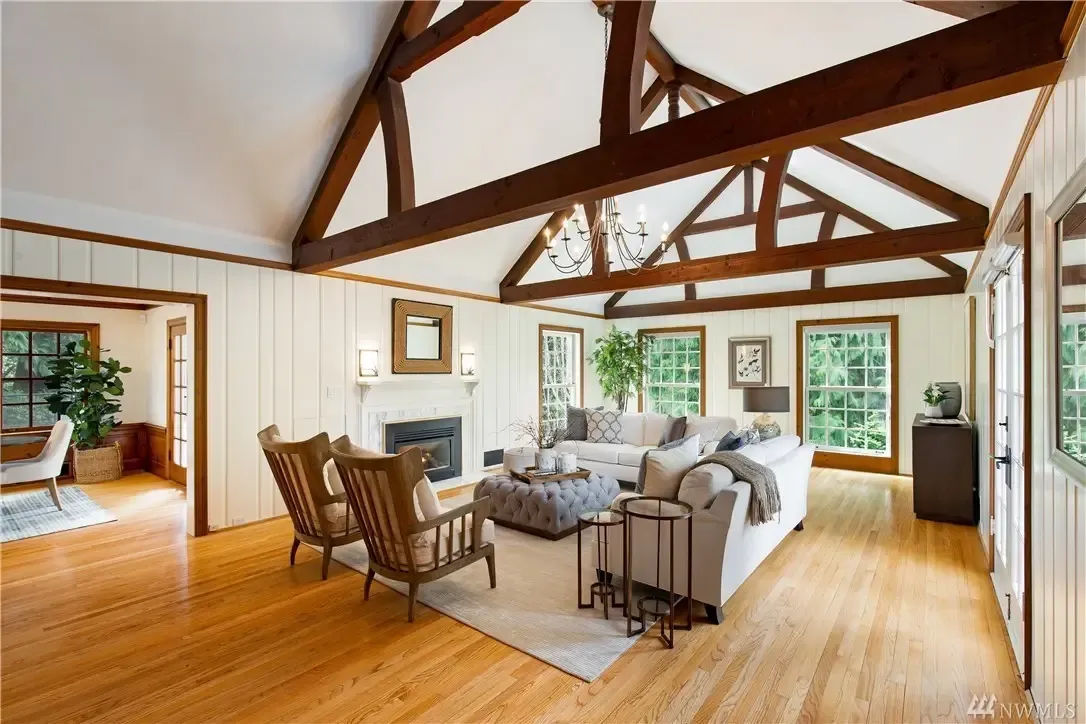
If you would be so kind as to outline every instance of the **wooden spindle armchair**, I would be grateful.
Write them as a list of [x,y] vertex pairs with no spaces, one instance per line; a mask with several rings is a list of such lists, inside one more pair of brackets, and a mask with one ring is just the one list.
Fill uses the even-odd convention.
[[294,539],[290,553],[290,565],[294,565],[296,552],[301,542],[323,546],[322,577],[326,581],[333,548],[355,542],[363,538],[358,519],[352,512],[342,491],[331,490],[325,480],[324,467],[329,459],[330,442],[326,432],[304,441],[286,441],[281,438],[277,425],[272,425],[258,433],[259,440],[294,525]]
[[487,562],[491,588],[496,587],[495,550],[493,543],[493,523],[487,519],[490,508],[490,498],[479,499],[429,519],[424,518],[414,495],[418,484],[426,485],[422,453],[418,447],[412,447],[397,455],[374,456],[355,446],[345,436],[331,443],[331,455],[337,467],[350,505],[361,522],[362,532],[369,555],[369,568],[364,587],[364,598],[368,600],[370,588],[375,573],[408,584],[408,622],[414,621],[414,606],[420,584],[436,580],[485,557]]

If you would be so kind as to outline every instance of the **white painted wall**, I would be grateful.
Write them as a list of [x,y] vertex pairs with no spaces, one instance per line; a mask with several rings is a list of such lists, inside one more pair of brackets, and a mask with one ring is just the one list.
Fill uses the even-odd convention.
[[[928,381],[960,381],[965,386],[966,353],[965,344],[967,319],[964,295],[787,307],[761,310],[727,312],[622,320],[620,326],[627,329],[696,325],[706,325],[707,414],[732,416],[743,424],[749,423],[757,415],[742,412],[742,389],[728,389],[728,339],[735,337],[767,336],[771,338],[771,384],[796,389],[796,324],[798,320],[898,315],[900,368],[898,372],[899,396],[898,418],[900,446],[899,464],[901,473],[910,474],[912,469],[911,427],[915,414],[923,411],[922,390]],[[795,410],[789,413],[774,415],[785,432],[795,432]]]
[[[1080,32],[988,242],[993,246],[1000,238],[1024,193],[1033,194],[1032,237],[1033,242],[1032,307],[1033,348],[1031,352],[1034,373],[1032,385],[1033,452],[1032,479],[1033,662],[1032,693],[1038,703],[1076,704],[1077,721],[1086,721],[1086,488],[1061,472],[1049,459],[1055,440],[1054,390],[1048,371],[1053,369],[1055,351],[1052,307],[1049,292],[1054,276],[1051,253],[1054,240],[1044,212],[1086,159],[1086,34]],[[982,511],[987,511],[987,466],[982,466]],[[987,363],[977,365],[986,378]]]
[[[382,375],[390,371],[392,298],[404,298],[454,306],[454,368],[457,372],[460,349],[473,349],[481,382],[475,391],[475,407],[481,411],[476,444],[464,461],[466,470],[481,465],[481,451],[515,444],[507,425],[517,418],[538,414],[538,324],[545,323],[584,328],[587,350],[606,327],[603,320],[237,264],[4,230],[0,236],[0,270],[3,274],[201,293],[208,295],[208,407],[209,523],[214,529],[285,513],[255,437],[257,430],[276,422],[286,437],[303,438],[326,430],[331,436],[359,434],[361,392],[356,384],[357,348],[364,342],[379,342]],[[602,402],[590,366],[586,370],[586,403]]]
[[117,420],[126,423],[148,422],[148,395],[151,378],[151,367],[145,351],[146,315],[140,311],[103,308],[15,302],[4,302],[0,307],[0,316],[6,319],[64,322],[78,322],[99,323],[100,346],[107,351],[103,356],[117,358],[122,364],[132,368],[132,372],[123,376],[125,392],[121,399],[122,408]]

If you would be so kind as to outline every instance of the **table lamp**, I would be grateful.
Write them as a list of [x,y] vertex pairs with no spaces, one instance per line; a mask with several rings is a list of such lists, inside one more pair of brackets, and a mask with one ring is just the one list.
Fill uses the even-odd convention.
[[743,408],[745,412],[755,412],[762,413],[752,422],[751,427],[757,431],[761,440],[770,439],[781,435],[781,429],[779,425],[768,413],[789,411],[790,387],[747,387],[743,389]]

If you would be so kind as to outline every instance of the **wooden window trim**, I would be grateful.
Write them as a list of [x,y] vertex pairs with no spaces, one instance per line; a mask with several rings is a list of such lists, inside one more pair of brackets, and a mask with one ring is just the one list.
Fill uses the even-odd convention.
[[539,422],[541,426],[544,418],[543,393],[543,340],[546,332],[556,332],[574,334],[578,336],[579,378],[577,389],[578,406],[584,407],[584,394],[585,378],[584,373],[585,363],[584,328],[545,324],[540,323],[538,327],[538,347],[537,351],[538,363],[537,392],[538,398]]
[[[77,322],[66,322],[34,320],[0,319],[0,333],[4,330],[27,331],[31,332],[38,331],[77,333],[82,333],[86,335],[90,344],[92,358],[98,359],[100,349],[100,327],[99,323]],[[53,426],[33,426],[3,430],[3,434],[17,434],[47,431],[51,430]],[[34,372],[30,369],[31,381]]]
[[805,336],[807,327],[870,324],[890,324],[890,412],[888,416],[890,440],[890,455],[886,457],[836,452],[815,451],[814,466],[884,474],[899,474],[900,439],[899,432],[900,409],[899,404],[899,315],[800,320],[796,321],[796,367],[795,376],[796,402],[796,434],[803,440],[806,415],[805,392]]
[[[699,414],[705,417],[707,408],[706,391],[707,348],[706,341],[706,329],[705,325],[683,326],[640,329],[636,332],[639,344],[644,336],[652,336],[664,334],[671,334],[694,333],[698,334],[701,353],[700,358],[700,369]],[[638,412],[645,412],[644,399],[644,381],[642,389],[638,394]]]

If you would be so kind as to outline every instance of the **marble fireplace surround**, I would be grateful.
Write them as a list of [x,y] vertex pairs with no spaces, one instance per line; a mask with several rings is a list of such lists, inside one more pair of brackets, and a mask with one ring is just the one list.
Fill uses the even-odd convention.
[[[386,379],[363,390],[364,396],[359,409],[359,428],[363,448],[384,452],[384,426],[389,423],[460,416],[462,428],[462,449],[461,470],[466,472],[476,469],[481,461],[481,452],[477,443],[476,424],[477,418],[474,385],[466,385],[458,376],[439,378],[426,376]],[[463,476],[435,483],[435,487],[442,488],[461,483]]]

